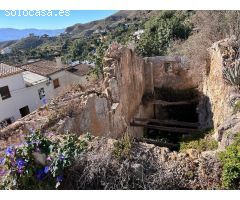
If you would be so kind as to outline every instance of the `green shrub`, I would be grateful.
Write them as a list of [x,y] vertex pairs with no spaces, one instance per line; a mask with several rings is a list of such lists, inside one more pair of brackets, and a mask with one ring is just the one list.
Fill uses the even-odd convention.
[[226,83],[239,89],[240,85],[240,63],[239,61],[235,61],[233,68],[232,66],[227,66],[223,68],[223,77]]
[[183,140],[180,144],[180,151],[183,152],[187,150],[188,149],[195,149],[199,151],[200,153],[201,151],[216,150],[218,147],[218,143],[210,136],[213,134],[213,130],[209,130],[208,132],[204,134],[203,132],[199,132],[199,133],[188,137]]
[[191,12],[185,11],[161,11],[159,15],[151,17],[144,25],[144,32],[141,36],[139,41],[137,41],[137,50],[140,55],[145,56],[151,56],[164,55],[166,54],[171,42],[175,40],[182,40],[187,39],[191,32],[192,28],[189,22],[189,17],[191,16]]
[[216,150],[218,146],[218,145],[217,141],[216,141],[212,139],[201,139],[197,140],[188,142],[182,142],[180,145],[180,151],[183,152],[188,149],[195,149],[201,152],[201,151]]
[[240,189],[240,134],[239,132],[236,136],[234,143],[226,148],[226,151],[220,153],[219,157],[223,165],[222,178],[222,184],[225,189]]
[[128,156],[129,156],[130,151],[132,147],[132,140],[128,134],[125,134],[121,139],[114,143],[113,155],[118,159],[124,158]]
[[54,142],[49,139],[38,131],[36,131],[30,135],[25,137],[25,142],[21,144],[16,146],[12,146],[8,147],[3,158],[1,158],[1,174],[3,182],[1,185],[1,189],[53,189],[59,187],[64,177],[65,170],[73,163],[74,159],[78,156],[81,151],[85,149],[86,145],[85,141],[80,141],[75,135],[69,134],[64,135],[62,138]]

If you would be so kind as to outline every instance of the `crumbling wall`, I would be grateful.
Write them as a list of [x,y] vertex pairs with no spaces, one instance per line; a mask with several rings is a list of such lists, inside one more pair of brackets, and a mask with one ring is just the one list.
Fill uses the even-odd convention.
[[[211,59],[209,68],[207,71],[203,81],[203,94],[208,97],[209,103],[204,105],[206,109],[211,110],[212,116],[206,117],[201,120],[206,120],[207,124],[211,119],[213,122],[213,127],[215,131],[215,137],[220,143],[220,147],[224,147],[229,142],[224,142],[226,144],[223,144],[224,139],[223,133],[234,131],[232,129],[233,127],[235,132],[239,127],[240,129],[239,123],[236,123],[236,116],[234,117],[233,111],[233,107],[232,103],[233,99],[237,92],[233,90],[235,89],[226,83],[223,77],[223,69],[225,61],[229,58],[226,54],[231,54],[232,46],[236,41],[232,38],[230,39],[225,39],[217,42],[213,44],[210,50]],[[234,63],[235,58],[230,58]],[[204,117],[204,115],[200,115],[200,117]],[[238,128],[235,127],[238,126]]]
[[[111,135],[118,136],[126,130],[134,116],[143,117],[148,117],[148,112],[140,112],[140,110],[146,110],[150,108],[142,104],[142,98],[145,91],[145,79],[146,77],[144,69],[144,60],[136,55],[131,49],[122,48],[120,56],[119,51],[120,50],[116,50],[120,47],[116,44],[109,49],[105,59],[105,63],[106,67],[104,69],[105,80],[104,81],[105,91],[106,95],[111,97],[111,112],[110,116],[111,120]],[[132,133],[134,134],[141,130],[135,131],[134,132],[132,128]]]
[[121,45],[114,44],[109,49],[104,60],[105,64],[104,71],[104,79],[96,84],[91,86],[84,91],[82,87],[77,88],[73,88],[64,94],[53,100],[46,107],[42,108],[19,120],[18,123],[21,123],[21,127],[17,128],[15,123],[0,131],[0,139],[2,143],[23,132],[26,133],[33,129],[39,129],[45,132],[52,132],[59,134],[68,131],[78,134],[89,132],[95,135],[100,136],[105,135],[113,137],[120,137],[126,130],[135,114],[136,112],[138,116],[145,117],[145,106],[141,105],[142,97],[145,91],[144,59],[139,58],[132,50],[119,46]]
[[164,87],[170,87],[174,89],[187,89],[192,88],[197,86],[192,77],[188,68],[185,66],[183,57],[175,56],[158,56],[154,57],[149,57],[145,58],[146,64],[146,73],[147,77],[146,84],[148,91],[151,91],[155,87],[159,88]]

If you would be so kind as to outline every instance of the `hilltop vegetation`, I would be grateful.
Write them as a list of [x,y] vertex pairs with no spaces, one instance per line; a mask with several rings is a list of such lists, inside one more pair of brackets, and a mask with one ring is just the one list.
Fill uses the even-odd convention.
[[35,59],[39,58],[50,59],[56,56],[62,56],[64,62],[78,61],[87,61],[95,63],[97,67],[96,72],[101,71],[102,62],[101,61],[105,51],[110,44],[116,42],[135,48],[141,56],[147,56],[168,55],[170,54],[187,56],[191,67],[199,65],[209,58],[206,49],[210,47],[212,43],[234,34],[239,37],[240,28],[239,24],[240,18],[240,11],[121,11],[103,20],[94,21],[84,24],[77,24],[66,28],[64,33],[57,37],[49,37],[47,34],[41,37],[32,35],[13,43],[9,44],[12,49],[12,54],[8,55],[0,55],[0,60],[10,64],[23,63],[30,59]]

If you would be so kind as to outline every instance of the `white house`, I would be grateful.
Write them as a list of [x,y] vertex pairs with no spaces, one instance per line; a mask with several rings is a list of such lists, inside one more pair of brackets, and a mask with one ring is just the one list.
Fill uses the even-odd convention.
[[46,95],[45,92],[48,92],[48,87],[47,85],[48,79],[40,75],[29,72],[25,72],[21,69],[1,63],[0,66],[0,128],[4,127],[9,124],[20,118],[25,116],[36,109],[41,106],[45,103],[43,100]]
[[0,128],[4,127],[20,118],[25,116],[45,104],[51,99],[57,96],[61,93],[65,91],[64,88],[74,83],[78,83],[84,86],[88,84],[89,80],[87,75],[92,68],[90,65],[83,64],[79,64],[74,66],[67,67],[61,64],[60,59],[55,61],[39,60],[34,62],[25,64],[19,67],[15,67],[11,66],[1,63],[0,68]]

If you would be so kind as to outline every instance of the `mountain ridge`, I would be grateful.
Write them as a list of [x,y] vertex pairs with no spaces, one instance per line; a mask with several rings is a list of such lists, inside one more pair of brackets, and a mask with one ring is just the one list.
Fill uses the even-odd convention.
[[49,35],[50,36],[56,36],[65,31],[65,29],[55,29],[51,30],[47,29],[35,29],[37,28],[24,29],[6,28],[0,28],[0,42],[10,41],[14,40],[18,40],[23,38],[29,36],[29,34],[33,33],[34,35],[41,36],[45,34]]

